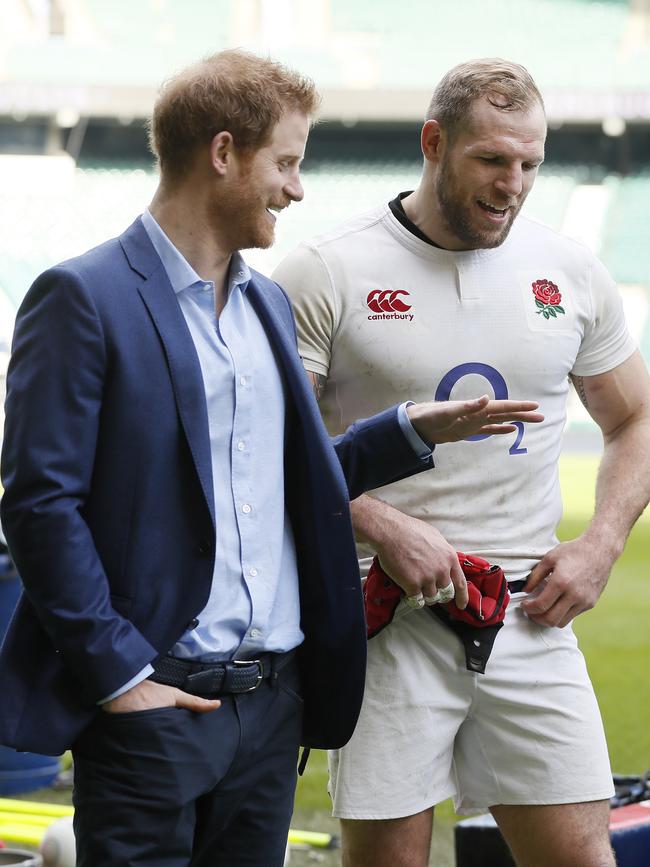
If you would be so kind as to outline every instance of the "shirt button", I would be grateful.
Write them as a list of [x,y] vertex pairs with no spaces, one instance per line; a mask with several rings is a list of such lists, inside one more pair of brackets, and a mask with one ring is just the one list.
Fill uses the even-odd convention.
[[258,574],[258,570],[254,567],[249,570],[249,575],[252,577],[256,577]]
[[237,449],[240,451],[244,451],[245,449],[245,442],[243,441],[239,441],[237,444]]
[[253,638],[259,638],[262,634],[261,630],[260,630],[256,628],[252,628],[250,632],[250,636]]
[[242,505],[242,512],[246,514],[248,514],[251,512],[252,508],[248,503]]
[[241,376],[239,381],[240,383],[240,385],[245,386],[246,384],[246,378],[245,376]]

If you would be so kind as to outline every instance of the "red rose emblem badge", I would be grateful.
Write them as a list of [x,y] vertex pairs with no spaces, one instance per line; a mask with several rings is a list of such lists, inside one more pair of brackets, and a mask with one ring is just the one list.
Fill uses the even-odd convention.
[[535,300],[535,303],[538,308],[537,313],[543,315],[545,319],[556,318],[558,314],[564,315],[565,311],[561,305],[562,296],[558,289],[557,285],[547,279],[539,279],[532,283],[532,288]]

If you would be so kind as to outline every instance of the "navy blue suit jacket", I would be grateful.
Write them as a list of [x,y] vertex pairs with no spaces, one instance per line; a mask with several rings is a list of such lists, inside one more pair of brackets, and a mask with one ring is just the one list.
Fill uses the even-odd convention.
[[[0,653],[0,744],[55,755],[68,748],[97,711],[96,702],[120,687],[150,662],[169,651],[207,601],[211,585],[216,535],[206,403],[198,358],[184,318],[160,260],[138,219],[122,236],[44,273],[35,282],[19,310],[8,377],[6,434],[4,439],[2,520],[9,547],[25,587]],[[306,637],[300,653],[305,697],[304,745],[326,748],[339,747],[351,737],[361,703],[365,666],[365,635],[360,585],[347,498],[426,468],[405,442],[394,409],[356,424],[332,443],[326,432],[296,349],[294,324],[288,300],[278,285],[255,272],[248,291],[268,334],[288,387],[286,497],[295,535],[300,576],[301,624]]]

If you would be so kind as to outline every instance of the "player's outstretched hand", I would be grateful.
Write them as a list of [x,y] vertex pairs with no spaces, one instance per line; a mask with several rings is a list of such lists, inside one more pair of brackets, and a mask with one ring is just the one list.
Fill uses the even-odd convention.
[[423,440],[433,443],[455,442],[477,434],[495,435],[511,433],[517,429],[513,422],[538,423],[544,421],[544,416],[537,411],[539,404],[531,401],[501,400],[490,400],[488,394],[478,398],[464,401],[428,402],[407,406],[407,412],[412,425]]

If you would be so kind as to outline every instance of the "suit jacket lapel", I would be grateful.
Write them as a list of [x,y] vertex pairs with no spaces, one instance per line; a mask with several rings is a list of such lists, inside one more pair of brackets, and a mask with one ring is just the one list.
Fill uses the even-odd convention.
[[296,406],[303,420],[308,419],[313,420],[313,414],[309,412],[311,392],[308,379],[297,351],[294,331],[289,319],[290,313],[287,303],[276,289],[276,293],[264,291],[253,278],[247,290],[250,294],[251,300],[265,328],[267,335],[287,378],[287,382]]
[[190,449],[212,520],[215,525],[213,486],[208,421],[204,385],[199,361],[190,332],[164,268],[139,219],[119,239],[131,266],[145,279],[138,287],[138,291],[149,313],[160,338],[165,353],[179,415]]
[[[287,434],[298,436],[304,450],[303,454],[310,453],[317,457],[320,469],[318,480],[322,490],[327,479],[336,480],[336,496],[347,492],[347,484],[341,464],[335,458],[328,433],[323,422],[307,375],[296,347],[294,326],[288,303],[279,291],[272,286],[266,291],[253,281],[248,285],[252,301],[264,326],[277,358],[285,373],[292,406],[288,408],[287,420],[291,409],[293,417],[300,421],[290,431],[287,425]],[[308,472],[308,465],[303,470]]]

